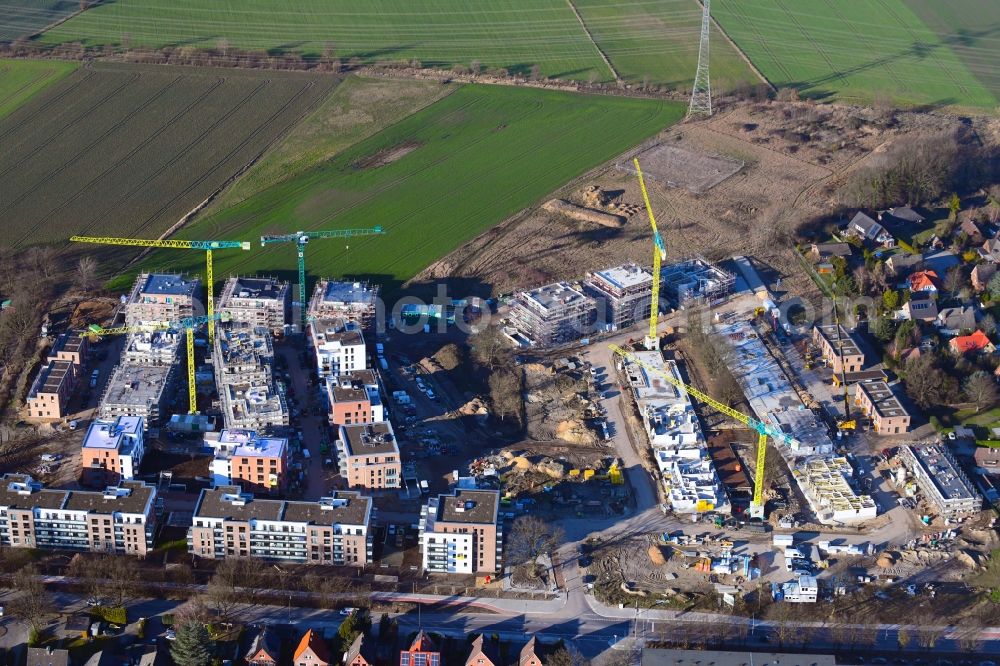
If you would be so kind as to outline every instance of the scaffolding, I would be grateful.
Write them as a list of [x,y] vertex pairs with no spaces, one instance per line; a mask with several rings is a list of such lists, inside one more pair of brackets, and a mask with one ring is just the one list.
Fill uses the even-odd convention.
[[732,293],[736,279],[736,275],[722,269],[702,258],[694,258],[663,267],[661,271],[662,286],[667,296],[676,307],[682,308],[697,303],[716,303],[724,299]]

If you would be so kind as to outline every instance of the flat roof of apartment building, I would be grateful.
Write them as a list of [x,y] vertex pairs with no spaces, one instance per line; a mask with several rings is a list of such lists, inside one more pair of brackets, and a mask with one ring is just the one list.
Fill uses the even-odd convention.
[[369,454],[399,453],[398,446],[390,424],[384,421],[368,424],[361,424],[341,426],[341,431],[346,447],[348,456],[361,456]]
[[546,311],[583,304],[592,300],[580,290],[567,282],[557,282],[519,293],[521,297],[535,305],[539,308]]
[[213,433],[206,434],[206,441],[210,446],[213,439],[221,444],[233,445],[231,457],[254,457],[277,458],[284,457],[288,442],[286,438],[260,436],[255,430],[240,428],[228,428],[222,430],[217,437],[212,437]]
[[71,371],[73,364],[69,361],[52,359],[46,365],[42,366],[33,384],[29,393],[29,397],[34,397],[41,393],[57,393]]
[[324,282],[322,289],[322,302],[326,305],[344,304],[349,305],[368,305],[374,302],[378,290],[366,282],[356,282],[328,280]]
[[112,421],[98,420],[91,423],[85,436],[82,448],[118,450],[126,440],[126,435],[141,435],[143,431],[143,418],[135,416],[122,416]]
[[273,499],[255,499],[252,494],[242,493],[238,486],[229,485],[203,490],[196,506],[194,517],[220,519],[247,522],[252,520],[265,521],[282,521],[312,524],[339,524],[365,525],[370,517],[371,499],[352,491],[335,491],[331,497],[323,498],[316,502],[304,502]]
[[614,267],[599,271],[595,271],[594,275],[600,278],[616,288],[624,290],[643,285],[648,285],[651,289],[652,285],[652,275],[650,271],[633,263],[627,263],[620,266]]
[[[862,356],[863,352],[858,344],[851,334],[843,325],[839,325],[841,339],[839,344],[844,356]],[[838,324],[828,324],[826,325],[817,325],[816,327],[825,340],[829,343],[834,350],[838,350],[837,332]]]
[[53,510],[84,511],[95,513],[121,513],[144,514],[155,488],[140,481],[124,481],[116,488],[110,488],[103,491],[77,491],[45,489],[28,475],[18,474],[7,474],[0,478],[0,506],[24,510],[36,508]]
[[145,294],[156,294],[193,296],[194,293],[198,286],[198,281],[189,279],[181,274],[152,273],[146,275],[144,282],[141,287],[140,293]]
[[499,491],[471,489],[456,489],[453,494],[443,494],[438,496],[438,504],[435,516],[436,520],[443,522],[454,523],[483,524],[496,524],[499,501]]
[[945,453],[942,446],[918,446],[908,445],[907,448],[918,462],[927,476],[946,500],[952,500],[975,499],[978,495],[968,482],[963,474],[956,467],[952,458]]
[[235,276],[229,278],[224,289],[224,297],[247,299],[270,300],[282,300],[288,291],[288,283],[273,277],[251,277]]
[[129,363],[123,363],[116,368],[109,383],[101,402],[102,406],[107,405],[146,405],[158,402],[172,369],[170,365],[141,365]]
[[83,336],[76,332],[66,332],[59,336],[50,351],[50,356],[61,352],[72,353],[76,353],[80,351],[84,343]]
[[899,399],[894,395],[890,387],[883,381],[857,383],[857,386],[866,393],[876,412],[883,418],[909,416]]
[[339,318],[319,318],[312,322],[313,329],[317,338],[320,338],[323,343],[330,343],[337,342],[344,346],[358,346],[364,344],[364,339],[362,333],[355,328],[345,328],[345,324],[343,320]]

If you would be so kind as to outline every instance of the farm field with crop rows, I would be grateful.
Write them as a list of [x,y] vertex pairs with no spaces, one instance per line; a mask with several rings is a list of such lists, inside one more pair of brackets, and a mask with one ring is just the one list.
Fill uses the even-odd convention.
[[[51,44],[80,41],[86,44],[119,44],[127,34],[131,45],[156,47],[173,46],[218,47],[220,40],[237,49],[293,51],[316,57],[329,46],[334,56],[348,63],[353,57],[365,62],[418,60],[425,66],[446,67],[478,61],[483,67],[503,67],[514,73],[528,74],[535,64],[543,76],[584,81],[612,81],[614,76],[603,60],[595,38],[623,79],[641,83],[647,75],[652,83],[689,87],[696,67],[700,12],[693,0],[666,0],[659,2],[593,0],[499,0],[374,0],[362,4],[352,0],[199,0],[118,0],[94,7],[42,36],[41,42]],[[725,40],[717,39],[712,60],[720,66],[718,83],[754,78],[737,53]]]
[[[368,275],[391,289],[455,248],[595,166],[610,159],[680,119],[685,105],[661,101],[580,95],[529,88],[469,85],[348,149],[320,167],[266,189],[238,205],[197,221],[177,235],[181,238],[222,238],[254,241],[267,232],[383,226],[388,236],[351,239],[349,252],[342,241],[315,241],[307,249],[311,279],[321,275]],[[275,273],[294,280],[294,252],[292,247],[272,246],[251,252],[216,253],[216,276],[239,272]],[[201,272],[200,257],[164,252],[153,254],[144,264]]]
[[325,97],[338,82],[335,77],[302,74],[103,64],[95,63],[90,69],[81,69],[37,96],[0,121],[0,173],[6,194],[0,204],[0,227],[6,232],[1,243],[16,247],[37,242],[61,241],[74,234],[158,237],[221,186]]
[[[805,96],[816,98],[834,97],[847,102],[869,103],[880,94],[898,103],[917,106],[994,108],[998,100],[970,71],[945,40],[932,30],[900,0],[877,0],[845,4],[828,0],[719,0],[712,5],[715,17],[736,43],[775,86],[797,88]],[[990,50],[983,48],[980,55],[987,56]]]
[[2,7],[2,17],[0,17],[0,41],[11,41],[34,34],[57,21],[70,15],[79,9],[80,2],[72,0],[4,0]]
[[0,119],[9,114],[36,94],[67,76],[77,68],[77,63],[52,60],[37,61],[31,60],[0,59]]
[[990,0],[905,0],[906,5],[959,57],[973,75],[1000,100],[1000,3]]

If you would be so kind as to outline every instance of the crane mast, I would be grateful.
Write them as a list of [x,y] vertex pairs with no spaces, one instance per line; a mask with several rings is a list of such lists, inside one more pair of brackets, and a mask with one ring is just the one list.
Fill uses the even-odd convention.
[[644,341],[644,345],[648,350],[659,350],[658,321],[659,290],[661,279],[661,261],[666,258],[666,251],[664,242],[658,230],[638,159],[634,158],[633,162],[639,179],[642,195],[652,230],[654,243],[653,252],[653,268],[649,328],[648,334]]

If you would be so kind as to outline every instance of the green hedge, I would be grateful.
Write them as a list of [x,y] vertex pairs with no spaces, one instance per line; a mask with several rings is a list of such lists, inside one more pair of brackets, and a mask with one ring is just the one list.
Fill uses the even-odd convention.
[[127,615],[125,607],[109,607],[97,606],[92,609],[92,614],[96,617],[109,623],[123,626],[127,624]]
[[918,250],[916,250],[913,246],[906,242],[902,240],[898,240],[897,244],[900,248],[913,255],[919,254]]
[[989,448],[1000,448],[1000,440],[992,439],[988,439],[984,440],[976,440],[976,445],[979,446]]

